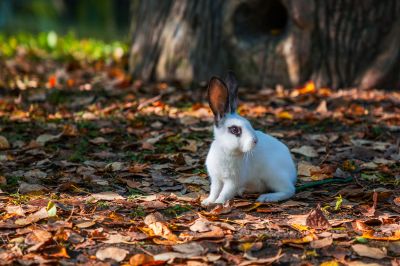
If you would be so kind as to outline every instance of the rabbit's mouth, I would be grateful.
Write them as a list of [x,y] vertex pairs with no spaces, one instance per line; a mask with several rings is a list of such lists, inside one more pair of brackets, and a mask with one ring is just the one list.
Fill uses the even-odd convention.
[[251,141],[248,141],[244,146],[243,144],[242,151],[243,153],[247,153],[252,151],[256,146],[258,142],[258,141],[257,137],[253,137]]

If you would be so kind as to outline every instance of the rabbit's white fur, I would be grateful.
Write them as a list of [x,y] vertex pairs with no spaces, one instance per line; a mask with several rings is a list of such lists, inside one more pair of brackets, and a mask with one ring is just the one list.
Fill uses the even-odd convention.
[[[287,146],[275,138],[260,131],[255,131],[252,127],[249,121],[235,113],[226,113],[214,126],[214,140],[211,145],[206,161],[206,166],[211,180],[210,195],[201,204],[206,205],[213,203],[223,203],[237,195],[242,195],[243,192],[258,193],[272,192],[265,194],[261,194],[256,201],[265,202],[274,202],[284,200],[292,197],[295,193],[295,185],[297,176],[295,165],[292,159],[291,154]],[[233,125],[241,128],[241,134],[239,138],[228,130]]]

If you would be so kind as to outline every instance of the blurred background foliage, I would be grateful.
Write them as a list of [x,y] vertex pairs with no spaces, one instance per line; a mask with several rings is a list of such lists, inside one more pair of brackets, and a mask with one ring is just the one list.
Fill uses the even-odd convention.
[[22,0],[0,0],[0,57],[13,57],[19,52],[26,53],[32,57],[42,58],[49,57],[56,59],[94,60],[110,58],[110,56],[118,57],[126,53],[129,34],[130,10],[139,1],[125,0],[37,0],[32,1]]
[[54,31],[60,34],[66,34],[72,31],[80,38],[85,37],[92,37],[107,40],[127,40],[129,30],[130,14],[130,9],[139,1],[125,0],[36,0],[31,1],[23,0],[0,0],[0,32],[4,33],[13,34],[16,32],[25,32],[34,33]]

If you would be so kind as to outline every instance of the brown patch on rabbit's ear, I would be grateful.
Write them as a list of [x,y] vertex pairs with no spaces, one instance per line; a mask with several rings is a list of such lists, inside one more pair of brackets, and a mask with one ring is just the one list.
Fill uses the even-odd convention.
[[229,100],[229,96],[228,89],[224,82],[220,79],[217,77],[212,77],[209,83],[208,88],[208,99],[210,107],[214,115],[215,122],[217,126],[219,122],[224,116],[227,112],[228,110]]
[[225,82],[228,88],[229,96],[229,109],[230,113],[235,113],[238,105],[238,83],[235,75],[233,71],[228,71],[227,75],[225,78]]

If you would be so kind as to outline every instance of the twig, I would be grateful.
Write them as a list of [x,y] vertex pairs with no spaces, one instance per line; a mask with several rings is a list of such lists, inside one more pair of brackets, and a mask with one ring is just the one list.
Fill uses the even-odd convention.
[[71,212],[69,216],[66,221],[68,221],[72,218],[72,214],[73,216],[75,206],[73,204]]
[[349,177],[344,179],[334,178],[326,179],[312,182],[308,182],[308,183],[303,185],[296,188],[296,191],[299,192],[305,190],[309,188],[315,187],[329,183],[348,183],[354,180],[353,177]]
[[146,100],[138,105],[137,110],[141,110],[144,107],[150,104],[159,100],[160,100],[162,95],[161,94],[159,95],[154,97],[147,100]]

